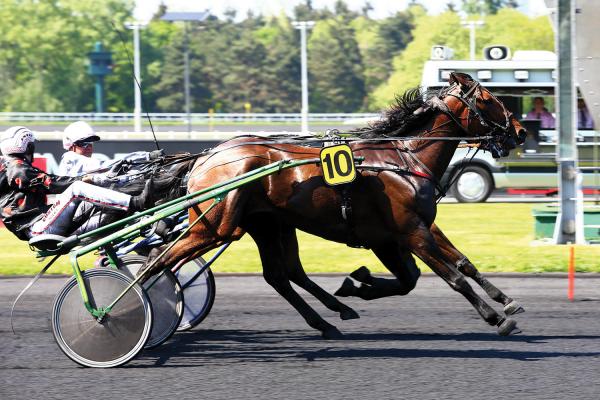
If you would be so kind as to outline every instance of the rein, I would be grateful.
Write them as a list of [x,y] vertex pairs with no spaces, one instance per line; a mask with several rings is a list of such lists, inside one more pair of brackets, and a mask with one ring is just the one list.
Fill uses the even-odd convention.
[[[495,146],[495,144],[489,141],[499,138],[498,131],[504,136],[509,132],[511,113],[489,91],[485,91],[501,105],[505,120],[505,126],[486,117],[482,111],[477,108],[477,101],[482,95],[482,86],[475,80],[468,91],[455,94],[450,92],[462,87],[457,83],[439,91],[437,96],[433,97],[426,102],[427,106],[438,110],[450,119],[432,130],[424,131],[421,135],[403,136],[391,136],[400,130],[392,131],[390,136],[385,134],[381,137],[373,138],[363,138],[350,135],[365,134],[375,129],[367,129],[341,132],[337,129],[327,131],[325,136],[300,136],[293,138],[276,136],[266,139],[234,144],[228,147],[217,149],[207,149],[200,153],[184,156],[155,167],[156,169],[205,156],[209,156],[202,164],[216,154],[239,147],[255,145],[281,145],[285,144],[298,145],[321,144],[329,142],[342,143],[367,143],[425,141],[476,141],[480,143],[473,155],[467,162],[463,162],[459,171],[446,185],[442,185],[425,164],[415,155],[413,150],[404,145],[399,150],[407,154],[411,159],[422,171],[409,168],[377,166],[359,166],[360,169],[409,173],[413,175],[427,179],[433,182],[437,191],[436,202],[445,196],[448,190],[456,181],[461,172],[472,160],[480,149]],[[439,128],[453,122],[465,133],[469,134],[462,121],[466,119],[468,128],[472,114],[478,119],[481,126],[489,129],[484,134],[476,136],[422,136],[444,131]],[[468,111],[466,118],[461,118],[454,113],[442,99],[447,96],[454,97],[464,104]],[[251,138],[255,135],[246,135]]]

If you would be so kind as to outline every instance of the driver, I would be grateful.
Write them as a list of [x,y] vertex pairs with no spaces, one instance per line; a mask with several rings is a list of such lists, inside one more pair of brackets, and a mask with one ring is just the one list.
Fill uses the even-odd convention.
[[[35,135],[27,128],[20,125],[7,129],[0,137],[0,147],[3,157],[0,157],[0,218],[7,228],[21,240],[28,240],[34,236],[42,234],[53,234],[65,236],[73,232],[73,221],[81,217],[83,206],[90,203],[103,209],[129,212],[142,210],[151,206],[152,180],[148,182],[140,195],[134,196],[114,191],[84,182],[93,180],[93,174],[82,178],[59,176],[47,174],[32,165],[35,146]],[[94,223],[88,223],[82,228],[75,230],[76,234],[91,230],[99,226],[99,219]],[[46,194],[57,194],[55,203],[51,207],[46,204]]]
[[[102,162],[99,160],[91,157],[93,153],[93,144],[101,139],[89,124],[84,121],[77,121],[67,126],[63,133],[63,148],[67,151],[63,154],[58,170],[58,174],[64,176],[78,176],[95,171],[100,169],[109,167],[114,161],[108,161]],[[149,161],[160,157],[164,155],[163,150],[157,150],[150,152],[140,151],[129,154],[122,159],[129,162],[142,161]]]

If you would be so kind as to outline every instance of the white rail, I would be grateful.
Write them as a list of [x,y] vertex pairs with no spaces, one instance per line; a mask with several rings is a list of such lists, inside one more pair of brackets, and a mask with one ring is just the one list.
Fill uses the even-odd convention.
[[[35,112],[0,112],[0,121],[27,121],[64,122],[82,120],[96,122],[133,122],[133,113],[79,113],[75,112],[61,113]],[[236,122],[301,122],[301,113],[195,113],[191,113],[192,122],[199,123]],[[374,113],[310,113],[308,121],[335,122],[362,119],[377,119],[381,115]],[[186,113],[149,113],[151,120],[159,122],[187,122]]]

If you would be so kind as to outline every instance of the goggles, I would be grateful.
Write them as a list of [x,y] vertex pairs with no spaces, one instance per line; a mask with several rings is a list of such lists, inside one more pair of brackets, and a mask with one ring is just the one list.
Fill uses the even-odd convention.
[[77,147],[84,148],[88,148],[92,146],[93,146],[93,142],[79,141],[77,142],[76,142],[73,144]]

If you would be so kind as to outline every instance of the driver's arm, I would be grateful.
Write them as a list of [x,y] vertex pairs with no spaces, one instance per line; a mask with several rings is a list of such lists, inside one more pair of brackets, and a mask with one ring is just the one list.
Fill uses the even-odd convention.
[[47,174],[45,172],[25,163],[21,163],[15,167],[17,168],[11,168],[9,179],[11,186],[15,187],[22,191],[34,191],[41,190],[46,193],[51,194],[60,194],[70,185],[77,180],[77,178]]

